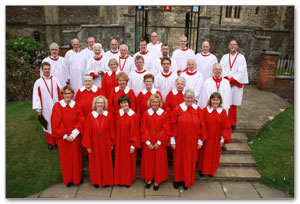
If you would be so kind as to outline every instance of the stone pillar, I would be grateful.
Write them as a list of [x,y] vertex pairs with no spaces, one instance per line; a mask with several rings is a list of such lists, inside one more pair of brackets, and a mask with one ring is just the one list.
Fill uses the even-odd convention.
[[275,87],[275,83],[277,64],[278,60],[280,53],[281,52],[263,51],[261,56],[260,65],[257,83],[257,87],[261,89],[274,89]]
[[211,21],[211,17],[204,16],[200,16],[200,23],[198,29],[198,42],[197,49],[199,53],[201,51],[202,43],[202,42],[206,40],[209,41],[210,39],[210,29]]
[[135,14],[124,14],[124,43],[128,46],[129,52],[129,54],[133,55],[135,52]]

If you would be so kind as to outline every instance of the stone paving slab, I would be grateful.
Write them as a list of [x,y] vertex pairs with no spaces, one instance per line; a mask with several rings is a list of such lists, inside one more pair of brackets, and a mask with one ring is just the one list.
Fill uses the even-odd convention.
[[247,143],[228,143],[230,144],[226,144],[226,146],[227,150],[221,152],[224,153],[245,153],[243,154],[248,153],[248,154],[251,153],[251,149],[248,145]]
[[41,194],[41,192],[34,194],[27,197],[27,198],[31,199],[29,198],[39,198]]
[[89,178],[85,178],[83,184],[81,184],[75,197],[76,198],[80,198],[97,199],[109,199],[111,195],[112,189],[112,187],[102,187],[97,189],[93,186],[95,185],[90,184],[90,180]]
[[[261,179],[261,175],[258,172],[255,167],[219,167],[217,171],[213,177],[209,179],[224,179],[229,178],[233,180],[258,181]],[[204,176],[203,178],[205,178]]]
[[269,199],[275,199],[282,198],[284,199],[291,198],[289,199],[294,198],[287,193],[285,193],[276,189],[271,188],[260,183],[254,183],[253,185],[256,189],[259,194],[260,194],[262,198]]
[[248,140],[248,138],[246,134],[241,132],[232,132],[231,143],[238,142],[247,142]]
[[251,166],[255,167],[256,166],[256,162],[252,155],[248,154],[221,154],[221,156],[219,166]]
[[80,185],[72,185],[72,186],[68,188],[62,183],[60,184],[54,185],[47,189],[41,193],[40,198],[74,198],[78,190],[79,186]]
[[111,198],[114,199],[140,199],[144,198],[144,181],[143,181],[140,179],[136,179],[132,184],[130,188],[127,188],[118,186],[114,186],[112,191]]
[[260,197],[260,196],[254,187],[251,183],[243,182],[222,182],[222,186],[227,198],[234,199],[259,199]]
[[187,190],[180,190],[181,196],[182,198],[197,199],[224,199],[226,198],[221,186],[220,182],[197,180],[198,181],[195,180],[195,185]]
[[169,179],[160,184],[158,192],[153,190],[154,182],[151,186],[151,188],[147,189],[145,187],[145,196],[146,198],[150,196],[163,196],[178,197],[180,196],[179,189],[174,189],[173,184],[173,180],[171,179]]

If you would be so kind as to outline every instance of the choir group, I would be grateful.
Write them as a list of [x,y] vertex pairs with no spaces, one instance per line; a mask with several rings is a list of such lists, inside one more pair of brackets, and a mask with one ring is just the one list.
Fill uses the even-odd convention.
[[46,121],[43,126],[49,150],[57,145],[59,153],[63,179],[63,183],[68,187],[82,182],[82,149],[89,162],[89,172],[91,184],[96,188],[115,185],[129,187],[136,178],[136,171],[137,149],[141,155],[141,168],[140,177],[145,180],[145,187],[149,189],[153,183],[153,190],[158,190],[161,183],[169,178],[168,157],[172,157],[174,173],[173,184],[176,189],[182,186],[185,190],[194,185],[194,179],[196,168],[201,176],[213,176],[217,170],[222,149],[226,143],[230,143],[232,129],[236,128],[237,106],[241,105],[244,84],[248,83],[248,78],[246,62],[244,56],[237,52],[238,45],[236,40],[230,40],[229,45],[229,53],[224,55],[219,64],[215,55],[209,52],[210,44],[206,41],[202,43],[202,52],[195,55],[194,51],[186,47],[188,39],[184,36],[180,37],[180,48],[174,51],[172,57],[169,57],[170,51],[169,45],[158,42],[157,32],[152,32],[150,43],[142,39],[139,43],[139,51],[133,57],[128,54],[128,48],[126,44],[119,45],[116,39],[110,40],[110,51],[104,52],[100,43],[96,43],[93,37],[88,37],[88,47],[83,50],[79,48],[80,44],[77,38],[72,39],[72,49],[67,52],[64,58],[58,55],[59,47],[55,42],[50,45],[51,56],[44,59],[41,66],[41,78],[35,82],[33,92],[33,109],[37,111],[41,121]]

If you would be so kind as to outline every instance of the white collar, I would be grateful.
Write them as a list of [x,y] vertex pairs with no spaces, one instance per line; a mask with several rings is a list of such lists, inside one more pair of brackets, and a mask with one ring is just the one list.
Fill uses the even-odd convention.
[[[97,91],[98,87],[94,85],[93,85],[91,89],[94,93]],[[80,90],[82,93],[85,89],[86,91],[86,87],[84,86],[80,88]]]
[[[152,86],[151,94],[155,94],[157,91],[157,89],[156,89],[153,87]],[[146,95],[148,91],[147,90],[146,88],[142,90],[142,92],[145,96]]]
[[[156,112],[156,114],[160,116],[164,111],[163,109],[159,108]],[[151,108],[149,110],[148,108],[148,113],[151,117],[152,116],[154,112],[152,108]]]
[[[110,76],[111,76],[113,72],[110,70],[106,73]],[[115,73],[116,73],[116,76],[119,72],[119,71],[118,69]]]
[[[172,90],[173,94],[173,95],[177,95],[179,93],[176,88]],[[184,87],[184,90],[181,92],[184,93],[185,89]]]
[[[63,98],[61,101],[59,101],[61,105],[61,106],[65,108],[67,104],[64,100]],[[75,101],[71,100],[71,102],[69,104],[70,107],[73,108],[75,104]]]
[[190,73],[194,73],[198,70],[194,69],[193,71],[188,70],[186,71]]
[[[209,106],[207,106],[207,109],[209,113],[213,113],[211,112],[215,109]],[[217,114],[221,114],[221,113],[223,109],[222,107],[219,107],[215,110],[219,113]]]
[[[184,102],[180,104],[181,109],[184,111],[186,111],[188,107],[186,106],[185,102]],[[197,105],[193,104],[192,103],[192,107],[196,110],[197,110]]]
[[[95,118],[96,118],[100,115],[95,111],[92,111],[92,113],[94,117]],[[103,113],[104,116],[107,116],[108,115],[108,111],[105,110]]]
[[[127,94],[130,90],[130,89],[127,85],[125,89],[124,88],[124,93]],[[115,86],[115,92],[118,92],[120,89],[118,85],[116,88]]]
[[[131,109],[128,109],[130,110],[126,113],[130,116],[132,116],[135,112]],[[123,111],[125,110],[121,109],[119,110],[120,116],[123,116],[125,112]]]

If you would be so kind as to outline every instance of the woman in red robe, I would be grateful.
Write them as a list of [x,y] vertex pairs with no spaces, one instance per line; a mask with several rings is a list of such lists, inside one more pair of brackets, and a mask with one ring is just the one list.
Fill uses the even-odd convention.
[[82,157],[81,138],[81,134],[83,130],[84,121],[85,119],[79,104],[72,100],[74,94],[74,90],[71,86],[67,85],[61,91],[61,95],[63,96],[63,100],[55,103],[53,107],[51,118],[51,122],[53,137],[55,137],[57,142],[60,159],[61,166],[62,170],[63,184],[69,187],[73,184],[78,184],[82,182]]
[[211,94],[207,107],[204,108],[203,111],[204,118],[207,130],[207,138],[199,152],[198,163],[198,168],[200,176],[207,175],[214,176],[215,172],[217,171],[220,159],[222,148],[223,145],[231,142],[231,126],[225,109],[222,108],[222,98],[220,93],[215,92]]
[[139,94],[137,98],[136,105],[136,112],[140,118],[142,117],[145,111],[149,109],[149,107],[147,104],[149,99],[152,94],[159,94],[161,98],[161,93],[156,89],[153,86],[154,81],[154,77],[151,73],[144,75],[144,83],[146,88],[142,90]]
[[174,150],[173,156],[174,178],[174,187],[176,190],[179,186],[183,185],[184,190],[187,190],[190,186],[194,185],[194,178],[195,174],[198,151],[202,146],[203,141],[205,141],[207,137],[206,131],[205,124],[202,111],[198,106],[194,104],[194,91],[191,89],[187,89],[184,94],[185,102],[182,103],[175,108],[171,123],[172,133],[171,142],[171,146]]
[[[103,95],[103,93],[102,89],[94,85],[94,81],[92,76],[90,75],[85,75],[84,78],[84,86],[79,89],[76,94],[74,99],[80,106],[82,110],[85,117],[86,118],[92,111],[92,105],[94,98],[100,95]],[[87,156],[88,154],[86,148],[82,148],[84,149],[84,155]]]
[[118,68],[118,63],[116,59],[114,58],[113,58],[109,60],[108,65],[110,69],[110,71],[106,72],[103,77],[101,86],[105,97],[108,99],[113,89],[118,86],[118,83],[116,79],[116,75],[119,73]]
[[114,120],[112,114],[107,112],[106,109],[108,104],[107,99],[103,96],[99,96],[94,99],[93,104],[93,110],[88,116],[85,123],[85,129],[83,138],[82,143],[87,150],[89,154],[89,164],[90,178],[91,184],[95,186],[95,188],[113,185],[113,169],[112,154],[111,152],[113,149],[115,138]]
[[133,90],[128,87],[127,84],[129,80],[129,79],[126,73],[125,72],[121,72],[117,74],[116,80],[117,80],[119,85],[112,90],[110,95],[109,100],[108,111],[112,113],[117,113],[121,107],[118,102],[119,97],[122,95],[127,95],[130,99],[130,110],[131,108],[134,112],[136,109],[136,98]]
[[139,134],[139,122],[137,114],[130,108],[130,98],[126,95],[121,95],[118,100],[119,104],[122,108],[115,113],[116,123],[115,129],[116,129],[115,157],[114,182],[115,185],[119,185],[127,187],[130,187],[131,183],[135,180],[136,176],[136,149],[140,147]]
[[157,94],[152,94],[148,102],[150,109],[145,111],[142,119],[141,134],[142,151],[141,170],[141,178],[145,180],[146,184],[146,188],[150,188],[153,179],[155,181],[154,186],[154,190],[157,191],[160,183],[168,179],[169,175],[168,168],[168,159],[166,150],[166,146],[170,146],[170,132],[169,119],[167,113],[162,108],[161,110],[162,104],[161,96]]

